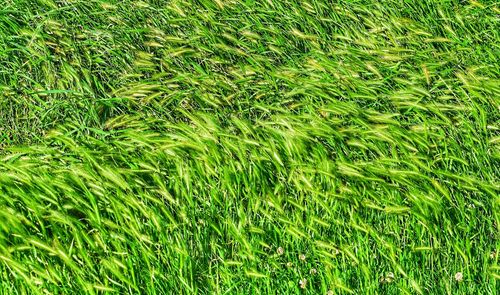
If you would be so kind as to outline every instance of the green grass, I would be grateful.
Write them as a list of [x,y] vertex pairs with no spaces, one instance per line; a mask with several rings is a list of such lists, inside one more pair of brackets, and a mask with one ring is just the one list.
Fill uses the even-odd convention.
[[495,1],[300,1],[150,0],[146,1],[4,0],[0,9],[0,294],[489,294],[499,294],[500,214],[500,8]]

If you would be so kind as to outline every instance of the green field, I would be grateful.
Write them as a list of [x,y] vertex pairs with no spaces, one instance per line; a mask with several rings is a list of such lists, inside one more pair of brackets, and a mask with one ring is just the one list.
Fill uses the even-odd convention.
[[496,1],[412,0],[293,1],[279,0],[0,0],[0,294],[440,294],[500,294],[500,3]]

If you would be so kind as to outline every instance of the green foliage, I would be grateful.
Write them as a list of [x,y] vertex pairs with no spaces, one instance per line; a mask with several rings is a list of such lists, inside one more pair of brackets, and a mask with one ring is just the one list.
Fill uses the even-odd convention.
[[497,294],[499,290],[500,123],[499,8],[495,2],[459,1],[292,1],[152,0],[144,1],[4,0],[0,9],[0,294],[379,294]]

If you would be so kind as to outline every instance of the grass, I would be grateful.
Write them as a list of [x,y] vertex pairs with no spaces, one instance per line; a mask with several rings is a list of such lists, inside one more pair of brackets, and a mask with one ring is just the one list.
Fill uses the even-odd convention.
[[293,1],[151,0],[147,1],[5,0],[0,11],[0,294],[478,294],[499,294],[500,92],[500,9],[495,1]]

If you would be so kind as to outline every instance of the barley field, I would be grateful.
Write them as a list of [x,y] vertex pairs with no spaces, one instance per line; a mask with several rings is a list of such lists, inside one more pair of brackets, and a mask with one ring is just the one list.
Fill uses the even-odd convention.
[[420,0],[362,0],[340,1],[314,0],[0,0],[0,294],[496,294],[500,293],[500,35],[500,3],[496,1]]

